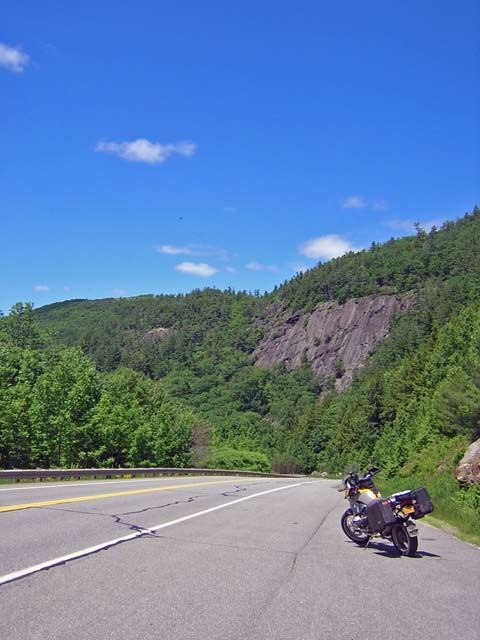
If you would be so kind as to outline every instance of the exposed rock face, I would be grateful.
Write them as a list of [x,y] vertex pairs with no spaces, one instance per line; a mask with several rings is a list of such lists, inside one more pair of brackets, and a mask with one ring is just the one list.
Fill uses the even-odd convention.
[[172,332],[172,328],[167,328],[159,327],[151,330],[146,333],[145,333],[143,337],[149,339],[162,339],[164,338]]
[[310,363],[315,373],[322,379],[336,377],[335,387],[340,391],[349,385],[353,377],[364,364],[367,358],[373,351],[378,342],[387,336],[390,322],[393,314],[407,311],[414,301],[413,295],[397,296],[382,295],[353,299],[343,304],[329,302],[321,304],[311,313],[297,313],[285,319],[280,306],[272,307],[266,317],[261,321],[267,328],[264,339],[258,344],[253,354],[256,366],[272,366],[283,362],[289,370],[296,368],[306,361]]
[[480,438],[470,445],[455,471],[455,476],[459,482],[470,484],[480,484]]

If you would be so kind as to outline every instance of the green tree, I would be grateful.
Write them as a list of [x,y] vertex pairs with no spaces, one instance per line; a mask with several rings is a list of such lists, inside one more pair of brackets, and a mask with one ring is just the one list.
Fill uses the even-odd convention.
[[13,345],[22,348],[39,348],[43,343],[38,328],[33,317],[33,307],[32,303],[25,303],[17,302],[10,310],[9,314],[4,320],[4,333],[8,341]]
[[32,459],[42,466],[64,466],[68,467],[81,466],[86,457],[90,445],[88,427],[90,415],[98,400],[100,393],[98,375],[93,365],[78,349],[66,349],[55,355],[36,382],[32,392],[32,403],[29,410],[30,422],[36,427],[32,441]]

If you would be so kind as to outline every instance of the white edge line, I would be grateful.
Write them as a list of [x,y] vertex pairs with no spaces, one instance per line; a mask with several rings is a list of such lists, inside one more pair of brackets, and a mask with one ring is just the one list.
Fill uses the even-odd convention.
[[64,564],[72,560],[81,558],[124,542],[155,532],[159,530],[230,506],[254,498],[271,493],[307,484],[313,483],[309,481],[284,486],[264,491],[244,497],[207,509],[161,524],[152,527],[139,530],[129,535],[107,541],[91,547],[49,560],[39,564],[31,566],[21,570],[0,576],[0,586],[46,569],[52,568],[59,565]]

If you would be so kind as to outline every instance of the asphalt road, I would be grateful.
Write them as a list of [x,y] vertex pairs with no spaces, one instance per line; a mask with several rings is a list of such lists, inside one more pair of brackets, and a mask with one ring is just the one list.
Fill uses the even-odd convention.
[[[12,486],[0,485],[0,637],[21,639],[123,639],[151,637],[167,640],[272,640],[355,639],[382,640],[400,635],[425,639],[478,638],[480,627],[480,550],[420,522],[419,552],[416,558],[398,557],[390,543],[381,540],[362,550],[344,537],[338,522],[346,503],[332,481],[190,477],[181,478]],[[19,509],[14,506],[36,502],[36,508]]]

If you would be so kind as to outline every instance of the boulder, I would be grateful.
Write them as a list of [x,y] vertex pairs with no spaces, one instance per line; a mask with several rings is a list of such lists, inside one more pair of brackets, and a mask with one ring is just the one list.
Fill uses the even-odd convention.
[[469,446],[464,456],[455,470],[455,477],[460,482],[468,484],[480,484],[480,439],[478,439]]

